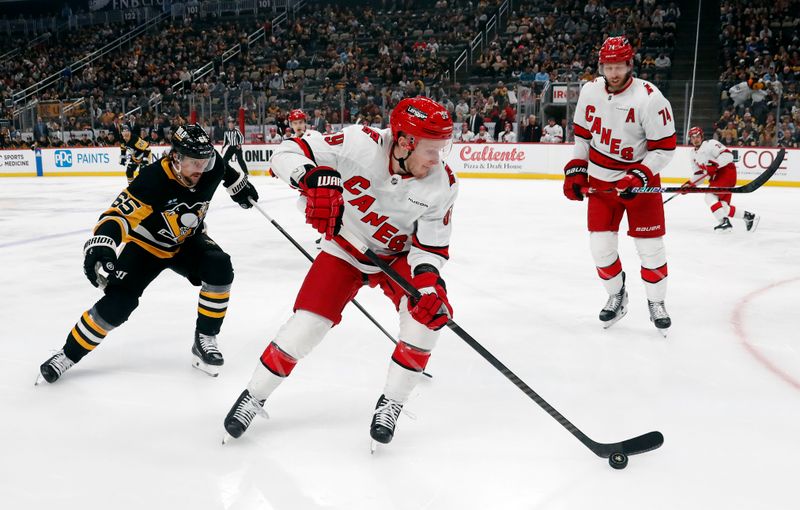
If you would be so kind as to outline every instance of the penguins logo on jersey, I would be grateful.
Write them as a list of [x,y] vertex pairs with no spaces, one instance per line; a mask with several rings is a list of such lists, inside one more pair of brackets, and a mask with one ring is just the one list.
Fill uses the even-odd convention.
[[168,228],[162,228],[158,233],[176,243],[180,243],[193,234],[205,216],[208,208],[208,202],[199,202],[190,206],[184,203],[181,203],[161,213]]

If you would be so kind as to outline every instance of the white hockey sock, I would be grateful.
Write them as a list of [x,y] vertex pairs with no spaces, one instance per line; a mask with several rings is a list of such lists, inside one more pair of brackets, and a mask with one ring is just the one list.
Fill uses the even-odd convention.
[[618,243],[618,233],[614,232],[590,232],[590,249],[599,275],[605,289],[610,296],[619,292],[623,286],[622,269],[617,249]]
[[422,376],[422,372],[417,372],[409,370],[391,360],[384,389],[384,395],[388,398],[396,401],[402,403],[406,402]]

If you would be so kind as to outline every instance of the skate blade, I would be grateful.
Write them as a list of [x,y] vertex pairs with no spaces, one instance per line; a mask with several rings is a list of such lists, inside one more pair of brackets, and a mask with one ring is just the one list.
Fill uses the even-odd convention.
[[747,231],[753,233],[757,228],[758,224],[760,220],[760,216],[756,216],[753,221],[751,228]]
[[657,328],[657,329],[661,335],[665,338],[667,337],[667,332],[669,328],[665,328],[663,329]]
[[627,309],[623,308],[621,312],[618,316],[613,319],[610,320],[603,323],[603,329],[607,329],[609,328],[624,317],[627,313]]
[[226,433],[225,433],[222,439],[222,440],[221,444],[224,445],[228,443],[230,441],[234,439],[230,434]]
[[192,366],[212,377],[217,377],[219,374],[219,366],[209,365],[205,363],[198,357],[194,356],[192,362]]
[[378,447],[378,442],[374,440],[371,440],[370,445],[370,452],[373,456],[376,451],[377,451]]
[[42,375],[41,374],[38,374],[34,383],[34,386],[38,386],[41,383],[46,381]]

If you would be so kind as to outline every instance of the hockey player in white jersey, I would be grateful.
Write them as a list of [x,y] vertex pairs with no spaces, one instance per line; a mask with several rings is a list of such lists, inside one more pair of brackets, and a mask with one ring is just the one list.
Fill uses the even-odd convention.
[[[452,314],[443,280],[438,272],[448,259],[452,209],[458,186],[454,174],[443,162],[452,142],[453,121],[445,107],[426,97],[402,99],[391,113],[389,129],[379,130],[355,124],[334,135],[294,138],[282,142],[270,160],[274,173],[298,191],[305,200],[306,221],[324,236],[321,251],[309,271],[294,303],[294,313],[264,351],[250,380],[224,420],[225,429],[232,438],[241,436],[274,390],[288,377],[299,360],[308,354],[341,319],[342,310],[363,285],[378,286],[391,299],[399,314],[399,339],[390,362],[384,390],[377,403],[369,431],[374,442],[390,443],[402,408],[422,374],[442,328]],[[358,236],[371,249],[420,290],[422,298],[411,301],[404,291],[338,234],[341,227]]]
[[303,137],[307,130],[307,115],[300,109],[293,109],[287,117],[292,131],[292,137],[299,138]]
[[641,261],[641,273],[647,296],[651,320],[663,335],[672,323],[664,305],[668,271],[664,245],[665,225],[662,200],[660,194],[633,194],[631,187],[660,186],[660,172],[672,158],[677,143],[671,107],[668,101],[654,85],[646,81],[632,77],[634,50],[625,37],[609,37],[599,50],[599,66],[602,76],[582,86],[574,117],[575,146],[572,159],[565,167],[564,195],[571,200],[582,200],[589,187],[594,191],[588,198],[588,224],[591,251],[597,270],[609,297],[599,316],[605,328],[610,327],[627,313],[628,296],[625,285],[625,278],[618,252],[618,230],[623,215],[627,214],[629,236],[633,238]]
[[[692,187],[704,184],[707,179],[710,186],[719,187],[732,187],[736,185],[737,173],[733,155],[730,150],[721,143],[715,140],[703,141],[704,135],[702,129],[696,125],[689,130],[690,143],[695,147],[692,153],[692,176],[684,183],[682,187]],[[743,219],[747,232],[754,232],[759,222],[759,216],[753,213],[731,205],[732,193],[726,193],[716,194],[707,192],[705,199],[712,213],[719,223],[714,229],[715,232],[730,232],[733,227],[729,218]]]

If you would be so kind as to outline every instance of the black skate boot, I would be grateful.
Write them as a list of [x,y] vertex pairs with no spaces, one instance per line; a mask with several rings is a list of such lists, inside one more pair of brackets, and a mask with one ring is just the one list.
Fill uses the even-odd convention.
[[716,227],[713,228],[716,233],[727,233],[732,231],[732,224],[726,216]]
[[666,337],[667,330],[671,325],[671,320],[666,309],[663,301],[656,302],[648,300],[648,306],[650,314],[650,319],[662,335]]
[[259,400],[252,396],[246,388],[240,395],[228,413],[224,421],[224,426],[228,435],[222,440],[224,445],[230,437],[235,438],[239,438],[247,429],[256,415],[258,414],[268,418],[267,412],[263,409],[266,400]]
[[373,454],[378,443],[387,444],[392,441],[397,420],[402,410],[403,404],[381,395],[376,405],[370,429],[370,435],[372,439],[371,450]]
[[61,349],[44,363],[40,367],[41,378],[37,377],[35,385],[38,385],[42,378],[49,383],[53,383],[57,381],[63,373],[73,366],[76,363],[66,356],[63,349]]
[[760,220],[759,216],[753,213],[745,211],[744,216],[745,225],[748,232],[754,232],[756,229]]
[[623,285],[619,292],[610,296],[606,304],[599,314],[599,318],[603,324],[603,328],[607,329],[627,314],[628,294],[625,285],[625,273],[622,272]]
[[217,377],[219,372],[219,367],[225,363],[222,355],[217,346],[216,336],[203,334],[196,331],[194,343],[192,347],[193,360],[192,365],[202,371],[213,377]]

